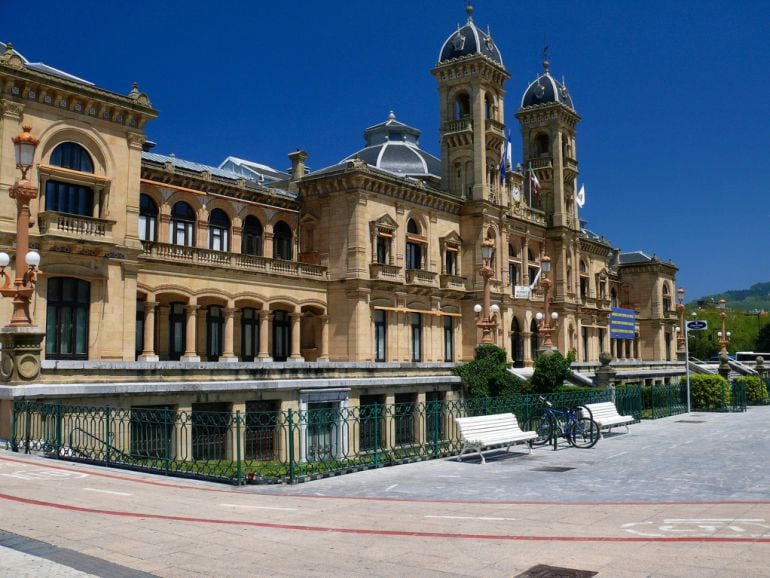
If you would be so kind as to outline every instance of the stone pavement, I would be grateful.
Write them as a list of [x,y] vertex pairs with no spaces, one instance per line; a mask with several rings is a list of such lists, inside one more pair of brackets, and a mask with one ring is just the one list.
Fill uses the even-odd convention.
[[633,425],[603,438],[592,450],[539,448],[531,455],[518,451],[490,453],[484,466],[473,456],[462,461],[438,460],[375,470],[297,485],[238,488],[99,468],[0,451],[0,548],[0,576],[92,575],[227,576],[238,574],[292,576],[405,576],[519,576],[539,564],[590,572],[603,576],[768,576],[770,553],[770,485],[768,479],[770,407],[760,407],[743,414],[689,414]]

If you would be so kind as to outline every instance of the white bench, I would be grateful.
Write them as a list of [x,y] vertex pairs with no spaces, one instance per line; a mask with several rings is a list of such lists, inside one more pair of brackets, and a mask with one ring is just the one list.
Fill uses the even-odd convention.
[[[462,461],[462,455],[468,449],[476,447],[483,465],[486,462],[482,452],[482,448],[491,448],[506,445],[507,452],[514,443],[526,442],[538,437],[535,431],[522,431],[519,426],[515,415],[511,413],[469,417],[459,417],[455,419],[460,431],[464,444],[457,461]],[[532,448],[528,443],[530,454]]]
[[602,402],[600,403],[587,404],[583,406],[590,410],[592,419],[596,422],[600,430],[600,437],[602,428],[607,428],[610,432],[613,426],[624,425],[628,433],[628,424],[633,423],[636,419],[632,416],[621,416],[618,412],[614,402]]

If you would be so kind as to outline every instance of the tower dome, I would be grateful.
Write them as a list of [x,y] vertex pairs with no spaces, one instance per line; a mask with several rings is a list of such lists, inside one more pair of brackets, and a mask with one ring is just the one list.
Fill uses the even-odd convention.
[[439,177],[441,173],[441,164],[439,159],[419,148],[419,141],[420,131],[397,120],[395,114],[391,111],[386,121],[368,128],[364,132],[366,147],[343,159],[342,163],[358,158],[371,166],[397,175],[420,178],[431,177]]
[[521,104],[521,108],[528,107],[550,103],[560,103],[575,111],[574,106],[570,94],[565,85],[552,77],[550,73],[548,60],[543,60],[544,72],[534,81],[528,86],[522,98]]
[[462,27],[458,26],[457,30],[450,35],[444,43],[439,54],[439,63],[474,55],[484,55],[499,65],[503,66],[502,56],[489,31],[485,33],[476,26],[472,18],[473,7],[469,3],[466,7],[467,15],[467,23]]

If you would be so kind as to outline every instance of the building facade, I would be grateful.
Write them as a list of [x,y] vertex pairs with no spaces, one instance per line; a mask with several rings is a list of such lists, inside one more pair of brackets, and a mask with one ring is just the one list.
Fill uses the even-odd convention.
[[[493,240],[491,295],[499,310],[494,338],[516,366],[531,366],[540,346],[536,314],[545,307],[540,264],[546,254],[551,260],[551,309],[559,314],[553,341],[562,353],[574,350],[579,361],[595,362],[602,351],[630,360],[657,362],[676,359],[674,327],[675,266],[641,252],[624,253],[581,224],[578,189],[578,116],[567,88],[553,77],[548,65],[514,102],[524,156],[517,163],[506,157],[506,85],[511,80],[493,38],[474,23],[470,7],[467,22],[446,38],[432,73],[438,83],[441,159],[419,148],[420,131],[399,121],[394,114],[364,131],[365,147],[332,166],[308,172],[304,150],[290,153],[290,173],[231,155],[218,168],[153,152],[145,128],[158,114],[136,84],[126,96],[103,90],[77,77],[27,60],[9,44],[0,47],[0,249],[13,254],[16,208],[7,191],[18,178],[11,139],[27,124],[39,140],[31,176],[40,193],[31,205],[30,243],[44,257],[32,304],[34,320],[44,333],[42,383],[153,382],[160,388],[136,400],[187,407],[199,399],[161,382],[249,381],[289,364],[304,364],[297,377],[339,377],[353,365],[359,368],[358,380],[380,375],[406,376],[406,385],[347,385],[346,404],[367,396],[406,396],[417,401],[458,390],[449,370],[452,364],[471,359],[480,337],[474,306],[482,301],[481,243]],[[612,307],[635,309],[637,321],[633,340],[611,340],[608,323]],[[263,384],[259,395],[284,405],[302,404],[301,386],[282,390]],[[250,401],[249,387],[234,385],[207,399],[236,406]],[[69,392],[74,399],[89,400],[96,389]],[[0,317],[10,318],[10,300],[1,301]],[[316,399],[339,399],[339,392],[329,390]],[[109,387],[97,395],[110,398]]]

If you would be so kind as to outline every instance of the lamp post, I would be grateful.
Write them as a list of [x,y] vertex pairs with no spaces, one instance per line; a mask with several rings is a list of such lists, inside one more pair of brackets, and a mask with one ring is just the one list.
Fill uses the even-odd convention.
[[677,332],[677,355],[680,360],[686,360],[686,341],[684,328],[685,326],[685,322],[684,318],[685,314],[684,295],[685,291],[681,286],[677,291],[678,297],[677,309],[679,314],[680,324],[679,329]]
[[0,378],[4,381],[27,380],[34,379],[40,372],[40,344],[44,334],[34,325],[30,311],[30,302],[37,278],[40,255],[35,251],[29,251],[29,241],[30,201],[38,196],[38,189],[27,178],[27,173],[32,166],[36,148],[39,142],[30,132],[30,126],[23,126],[20,134],[12,139],[15,151],[16,167],[21,170],[21,180],[17,181],[9,190],[10,197],[16,201],[17,214],[16,229],[16,250],[15,279],[12,286],[9,275],[4,271],[10,262],[10,255],[0,251],[0,274],[3,278],[3,284],[0,288],[0,295],[13,299],[13,311],[10,323],[0,330],[0,340],[3,346],[2,359],[0,363]]
[[552,352],[557,348],[552,344],[551,334],[555,329],[557,320],[559,316],[557,312],[549,312],[550,306],[550,291],[552,284],[549,275],[551,268],[551,259],[545,254],[541,260],[541,270],[543,275],[540,283],[545,292],[544,299],[544,307],[545,313],[538,312],[536,315],[539,327],[539,331],[543,336],[541,351],[546,354]]
[[718,336],[721,347],[720,354],[728,354],[727,347],[726,347],[729,342],[732,333],[725,331],[725,322],[726,318],[725,307],[726,301],[720,298],[718,307],[721,311],[719,315],[721,320],[721,331],[718,332]]
[[474,310],[479,317],[477,323],[477,327],[482,331],[481,344],[493,344],[495,341],[492,335],[492,331],[496,329],[497,324],[496,313],[499,312],[499,308],[496,304],[490,308],[491,296],[491,288],[488,282],[494,274],[494,270],[491,265],[491,261],[495,245],[492,239],[487,238],[482,241],[481,246],[482,261],[483,261],[480,273],[484,281],[482,305],[475,305]]

